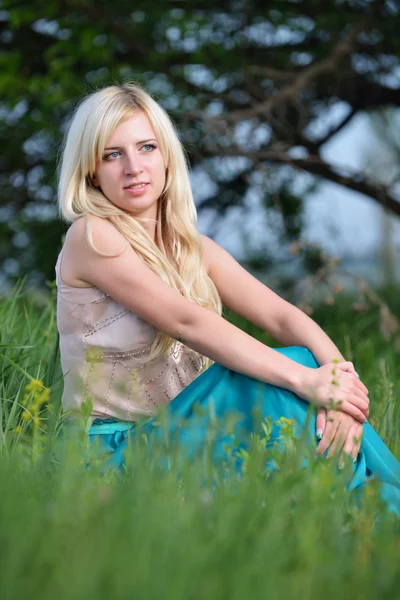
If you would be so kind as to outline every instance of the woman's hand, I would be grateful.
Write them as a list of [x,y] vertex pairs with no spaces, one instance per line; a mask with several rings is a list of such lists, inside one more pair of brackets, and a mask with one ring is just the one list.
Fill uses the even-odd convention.
[[362,424],[366,421],[369,413],[369,405],[368,390],[355,373],[354,367],[351,362],[344,361],[339,363],[328,363],[316,369],[310,369],[307,374],[307,380],[303,383],[300,395],[311,403],[320,408],[334,409],[350,415]]
[[[316,424],[316,433],[317,437],[320,441],[317,447],[317,453],[322,455],[328,449],[327,457],[331,457],[340,452],[349,455],[355,460],[359,452],[361,443],[363,427],[361,423],[349,415],[335,410],[326,410],[322,408],[318,412]],[[343,462],[340,457],[339,464]]]

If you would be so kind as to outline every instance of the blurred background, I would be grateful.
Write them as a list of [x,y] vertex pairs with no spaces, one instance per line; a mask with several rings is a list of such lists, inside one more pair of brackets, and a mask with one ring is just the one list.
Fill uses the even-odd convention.
[[[375,287],[396,284],[400,276],[398,256],[400,245],[400,4],[395,0],[151,0],[50,0],[0,1],[0,293],[6,294],[20,277],[26,277],[30,286],[46,290],[54,280],[54,266],[67,226],[58,219],[56,199],[57,160],[62,137],[74,106],[84,94],[108,84],[129,80],[141,83],[164,107],[176,123],[189,160],[201,232],[212,237],[259,276],[276,288],[308,276],[309,287],[336,269],[335,291],[355,281],[362,292],[358,276]],[[331,292],[323,291],[326,304],[331,302]]]

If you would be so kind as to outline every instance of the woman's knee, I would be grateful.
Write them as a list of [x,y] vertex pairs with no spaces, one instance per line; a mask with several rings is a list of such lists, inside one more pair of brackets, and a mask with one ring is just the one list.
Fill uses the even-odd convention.
[[289,358],[307,367],[312,368],[318,368],[319,365],[315,358],[313,354],[308,348],[301,346],[292,346],[288,347],[275,349],[285,355]]
[[304,347],[302,347],[305,352],[307,362],[310,364],[306,365],[312,368],[317,368],[320,366],[319,365],[314,355],[308,348]]

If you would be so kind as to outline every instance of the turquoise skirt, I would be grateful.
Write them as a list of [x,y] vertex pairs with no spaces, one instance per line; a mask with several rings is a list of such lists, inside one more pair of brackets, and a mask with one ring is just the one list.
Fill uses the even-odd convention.
[[[311,445],[317,447],[316,428],[316,410],[310,410],[310,405],[292,392],[254,379],[215,363],[200,375],[177,396],[161,411],[168,424],[168,438],[174,440],[187,458],[194,457],[205,445],[209,430],[215,422],[222,422],[234,413],[237,417],[229,434],[225,432],[213,442],[213,458],[216,462],[225,458],[228,447],[246,445],[250,433],[255,430],[260,418],[269,418],[273,426],[268,443],[279,444],[281,430],[278,423],[282,418],[295,421],[296,436],[305,435]],[[389,509],[400,514],[400,463],[368,422],[364,425],[361,447],[357,460],[353,465],[353,474],[348,486],[349,490],[360,488],[373,478],[382,482],[381,493]],[[153,440],[160,430],[158,417],[153,417],[139,423],[130,423],[108,419],[94,421],[89,430],[90,441],[107,460],[107,467],[124,468],[129,441],[139,435]],[[303,347],[287,347],[276,350],[294,361],[311,368],[317,368],[318,364],[310,351]]]

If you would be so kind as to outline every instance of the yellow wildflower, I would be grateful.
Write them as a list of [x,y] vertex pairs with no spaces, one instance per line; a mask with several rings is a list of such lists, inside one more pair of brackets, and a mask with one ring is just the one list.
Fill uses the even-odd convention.
[[25,391],[26,393],[30,393],[30,392],[34,393],[39,391],[40,392],[44,389],[46,389],[42,381],[40,380],[32,379],[25,387]]
[[29,406],[29,411],[31,414],[35,414],[38,410],[39,409],[39,405],[36,400]]
[[23,407],[29,404],[30,399],[34,400],[33,401],[30,407],[33,412],[41,407],[40,406],[47,402],[50,398],[50,389],[45,386],[42,381],[38,380],[31,380],[25,387],[25,391],[22,402]]
[[39,394],[36,397],[36,401],[38,404],[40,406],[45,403],[50,399],[50,388],[45,387],[43,391]]
[[282,439],[286,437],[290,438],[294,438],[294,433],[295,421],[293,418],[289,419],[285,417],[282,417],[276,421],[276,423],[280,429],[280,434],[279,438]]
[[282,416],[276,421],[277,425],[281,427],[284,426],[290,426],[295,424],[295,420],[292,418],[293,419],[289,419],[287,418]]

